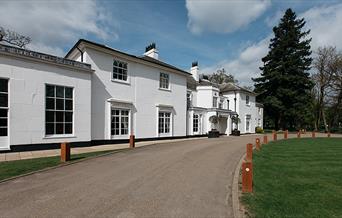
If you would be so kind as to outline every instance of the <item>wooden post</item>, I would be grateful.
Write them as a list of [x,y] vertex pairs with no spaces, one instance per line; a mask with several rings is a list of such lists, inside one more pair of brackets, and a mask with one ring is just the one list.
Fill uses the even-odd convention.
[[253,169],[252,162],[243,162],[242,165],[242,192],[252,192],[253,190]]
[[297,133],[297,138],[301,138],[301,132],[299,130]]
[[258,138],[256,138],[256,148],[258,151],[261,150],[261,146],[260,139]]
[[246,160],[250,162],[252,161],[253,151],[253,144],[249,143],[248,143],[246,147],[247,148],[246,151]]
[[284,133],[284,139],[287,139],[288,137],[288,130],[285,130]]
[[317,137],[315,135],[315,131],[312,131],[312,138],[313,138]]
[[130,144],[130,148],[134,148],[135,146],[135,135],[130,135],[129,144]]
[[272,132],[273,136],[273,141],[277,141],[277,135],[276,131],[274,131]]
[[263,140],[263,144],[268,144],[268,139],[267,135],[264,135]]
[[329,131],[327,134],[328,139],[329,138],[331,137],[331,133]]
[[66,162],[70,160],[70,144],[65,142],[66,143],[61,143],[61,162]]

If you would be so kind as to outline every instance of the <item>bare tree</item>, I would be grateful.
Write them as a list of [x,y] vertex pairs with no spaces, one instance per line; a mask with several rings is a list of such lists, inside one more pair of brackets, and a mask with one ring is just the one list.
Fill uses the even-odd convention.
[[6,30],[2,27],[0,27],[0,41],[6,42],[7,43],[21,48],[25,48],[27,44],[28,44],[31,42],[31,38],[20,34],[14,31],[6,29]]
[[238,82],[234,77],[233,75],[227,73],[225,69],[223,68],[218,70],[217,71],[217,72],[212,74],[212,75],[207,76],[209,77],[209,81],[219,84],[227,83],[229,82],[236,83]]

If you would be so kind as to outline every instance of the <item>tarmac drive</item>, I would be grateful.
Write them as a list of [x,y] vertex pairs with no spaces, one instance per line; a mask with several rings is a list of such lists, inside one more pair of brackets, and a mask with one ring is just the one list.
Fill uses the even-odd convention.
[[154,217],[233,217],[231,197],[231,186],[236,165],[245,151],[246,143],[254,143],[256,135],[236,137],[223,137],[215,139],[200,139],[152,145],[124,151],[31,175],[6,182],[0,184],[0,217],[127,217],[131,218]]

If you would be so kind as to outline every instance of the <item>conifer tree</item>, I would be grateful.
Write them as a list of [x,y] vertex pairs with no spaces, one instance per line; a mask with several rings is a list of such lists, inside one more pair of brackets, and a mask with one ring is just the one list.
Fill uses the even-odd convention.
[[309,124],[312,111],[311,90],[313,86],[309,72],[312,60],[310,46],[311,38],[307,38],[311,30],[303,30],[306,22],[304,18],[298,19],[295,13],[291,9],[287,9],[284,15],[281,19],[278,25],[273,28],[274,37],[270,40],[269,51],[267,55],[262,59],[264,66],[259,68],[262,70],[261,77],[252,79],[255,83],[255,91],[260,94],[257,99],[264,104],[266,116],[272,119],[276,129],[283,128],[302,128]]

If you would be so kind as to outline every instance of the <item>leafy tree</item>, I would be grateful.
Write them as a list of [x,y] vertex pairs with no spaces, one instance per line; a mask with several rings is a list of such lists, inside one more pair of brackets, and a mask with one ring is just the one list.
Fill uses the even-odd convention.
[[221,84],[230,82],[235,83],[239,82],[234,78],[234,76],[232,75],[227,73],[225,69],[223,68],[218,70],[217,71],[217,72],[212,74],[208,76],[209,81],[213,82],[214,83]]
[[287,9],[279,24],[273,28],[274,37],[270,40],[269,51],[267,55],[261,59],[265,65],[259,68],[262,70],[261,77],[253,79],[256,88],[255,91],[260,94],[257,99],[265,105],[265,112],[267,116],[272,118],[276,129],[283,128],[302,128],[312,124],[311,118],[312,110],[312,97],[311,92],[313,85],[308,72],[312,61],[310,47],[311,38],[307,38],[311,30],[305,31],[302,30],[305,24],[304,18],[298,19],[295,13],[291,9]]
[[31,42],[31,38],[20,34],[14,31],[6,29],[6,30],[2,27],[0,25],[0,41],[3,41],[7,43],[21,48],[25,48],[27,44],[28,44]]

